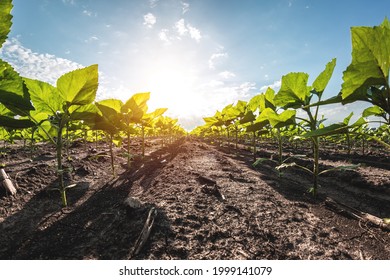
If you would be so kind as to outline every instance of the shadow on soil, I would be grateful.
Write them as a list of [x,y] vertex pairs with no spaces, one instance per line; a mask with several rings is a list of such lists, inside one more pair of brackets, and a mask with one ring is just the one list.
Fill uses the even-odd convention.
[[[182,148],[176,144],[159,150],[140,160],[133,162],[131,169],[120,174],[118,178],[114,179],[102,186],[97,186],[91,190],[90,186],[86,185],[82,188],[71,190],[68,194],[69,204],[74,205],[87,192],[93,192],[86,201],[74,208],[62,209],[58,203],[58,197],[47,196],[47,192],[37,193],[20,211],[6,219],[1,225],[0,234],[9,238],[2,238],[4,244],[0,244],[0,259],[126,259],[130,258],[135,243],[144,225],[149,210],[153,205],[145,204],[139,209],[131,210],[123,203],[137,180],[144,190],[151,187],[154,179],[169,162],[175,158],[178,153],[182,152]],[[171,234],[169,221],[163,211],[154,206],[158,212],[149,242],[155,241]],[[139,252],[139,257],[148,249],[148,244]],[[161,254],[165,253],[165,247],[161,246]],[[48,225],[44,228],[39,226],[44,223]],[[158,259],[158,249],[155,255]]]

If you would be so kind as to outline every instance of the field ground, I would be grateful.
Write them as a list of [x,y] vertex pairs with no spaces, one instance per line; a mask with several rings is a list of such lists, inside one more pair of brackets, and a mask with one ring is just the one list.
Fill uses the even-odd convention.
[[[314,198],[307,192],[310,182],[310,177],[297,170],[286,170],[281,177],[276,173],[272,161],[253,169],[249,150],[226,147],[221,148],[192,139],[183,139],[163,149],[158,141],[149,142],[145,158],[135,157],[130,169],[126,169],[126,160],[117,148],[117,177],[112,177],[110,163],[107,146],[100,142],[97,151],[92,143],[85,149],[81,143],[76,143],[71,149],[71,160],[65,164],[73,170],[67,177],[68,183],[77,183],[76,187],[68,190],[69,207],[61,208],[59,193],[52,188],[55,184],[55,149],[44,145],[38,145],[33,162],[27,161],[30,152],[22,148],[9,148],[0,161],[7,164],[6,171],[17,184],[18,192],[14,197],[3,194],[0,200],[0,259],[242,259],[390,259],[390,232],[353,217],[329,203],[330,199],[381,218],[390,217],[390,157],[350,158],[350,162],[359,161],[363,165],[354,171],[332,172],[321,178],[318,198]],[[138,254],[133,255],[133,248],[142,229],[151,206],[156,209],[157,213],[150,236]],[[321,163],[323,168],[346,163],[342,156],[332,161],[335,155],[323,157]],[[124,203],[127,197],[137,197],[142,203],[141,207],[132,210]],[[261,148],[259,156],[270,157],[273,153]],[[139,154],[140,146],[137,141],[131,148]]]

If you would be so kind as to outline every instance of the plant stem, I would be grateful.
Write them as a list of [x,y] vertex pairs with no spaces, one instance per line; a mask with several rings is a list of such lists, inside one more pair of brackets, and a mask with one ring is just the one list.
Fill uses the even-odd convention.
[[252,140],[253,148],[253,160],[255,163],[256,159],[256,134],[253,130],[253,136]]
[[62,137],[62,131],[63,129],[62,120],[60,120],[58,129],[57,134],[56,148],[57,152],[57,168],[59,185],[59,189],[61,196],[63,206],[66,207],[67,205],[66,189],[65,188],[63,175],[64,173],[62,162],[62,150],[63,146]]
[[277,128],[277,132],[278,148],[279,160],[279,164],[280,166],[283,162],[282,155],[282,139],[280,131],[280,128]]
[[127,133],[127,167],[130,168],[131,166],[130,148],[130,131],[128,128]]
[[313,172],[313,194],[315,197],[317,193],[318,183],[319,165],[319,139],[318,137],[314,137],[312,138],[313,146],[313,155],[314,159]]
[[145,129],[143,125],[141,126],[142,136],[142,157],[146,156],[145,155]]
[[112,134],[108,135],[110,136],[110,141],[109,145],[110,151],[111,165],[112,169],[113,177],[115,177],[115,170],[114,161],[113,146],[113,136]]

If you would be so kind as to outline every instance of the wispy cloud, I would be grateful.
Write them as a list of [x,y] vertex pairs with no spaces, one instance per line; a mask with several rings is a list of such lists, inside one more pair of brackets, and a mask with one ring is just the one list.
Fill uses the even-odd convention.
[[189,31],[190,37],[193,39],[198,42],[200,41],[202,37],[199,29],[198,29],[194,27],[189,24],[187,26]]
[[186,27],[185,20],[183,19],[181,19],[175,23],[175,27],[180,36],[184,36],[188,31],[188,29]]
[[181,2],[182,8],[182,14],[184,14],[190,10],[190,4],[185,2]]
[[273,89],[276,90],[280,88],[281,84],[281,80],[276,80],[278,81],[274,81],[272,84],[266,85],[261,87],[260,90],[262,92],[266,91],[268,88],[268,87]]
[[149,0],[149,4],[150,8],[155,8],[157,5],[159,1],[160,0]]
[[85,43],[89,43],[94,42],[99,40],[99,38],[97,36],[93,35],[94,36],[90,36],[88,39],[84,40]]
[[222,71],[224,72],[220,72],[218,75],[224,79],[227,79],[232,78],[237,76],[232,72],[228,71],[227,71]]
[[170,43],[171,45],[171,39],[169,37],[169,30],[167,29],[162,29],[159,33],[158,35],[160,40],[164,42],[164,43],[169,45]]
[[76,3],[76,1],[74,0],[62,0],[62,2],[66,5],[75,5]]
[[215,66],[217,62],[224,58],[226,58],[228,57],[228,53],[224,52],[223,53],[219,52],[220,53],[216,53],[212,54],[208,61],[208,65],[210,69],[215,69]]
[[4,44],[0,52],[0,56],[14,67],[22,76],[43,81],[54,84],[59,77],[65,73],[83,67],[82,65],[64,58],[57,57],[51,54],[39,54],[21,45],[21,43],[15,38],[9,38]]
[[153,27],[157,20],[155,16],[151,13],[149,13],[143,16],[144,20],[143,24],[147,26],[148,28],[152,28]]
[[83,10],[82,14],[89,17],[97,17],[97,13],[93,12],[89,10]]
[[184,36],[188,34],[189,34],[190,38],[191,38],[198,42],[201,40],[202,36],[200,30],[196,28],[190,24],[185,22],[185,21],[183,18],[181,19],[175,23],[175,28],[179,36]]

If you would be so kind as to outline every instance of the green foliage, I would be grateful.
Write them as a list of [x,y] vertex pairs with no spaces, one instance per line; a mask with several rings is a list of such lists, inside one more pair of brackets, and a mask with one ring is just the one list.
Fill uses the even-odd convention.
[[31,103],[29,93],[21,77],[6,61],[0,60],[0,102],[10,110],[16,114],[23,116],[28,115],[28,111],[35,110]]
[[351,27],[352,43],[352,62],[343,74],[342,97],[344,104],[360,100],[369,102],[375,106],[375,112],[369,112],[379,116],[384,117],[389,124],[390,104],[389,72],[390,66],[390,21],[386,18],[380,26],[368,27]]
[[12,1],[13,0],[3,0],[1,1],[0,2],[0,48],[8,37],[9,32],[12,25],[12,20],[11,9],[13,8]]

